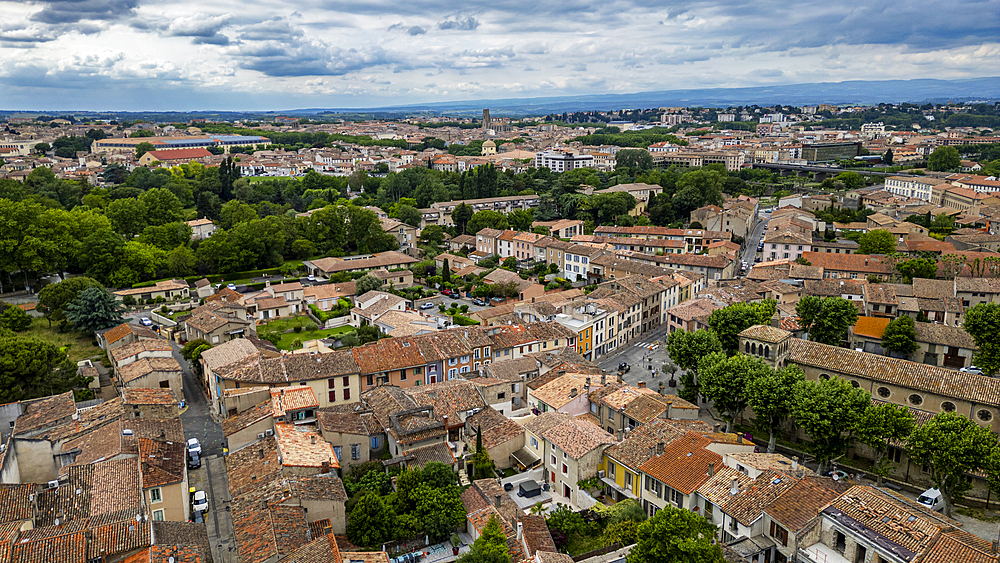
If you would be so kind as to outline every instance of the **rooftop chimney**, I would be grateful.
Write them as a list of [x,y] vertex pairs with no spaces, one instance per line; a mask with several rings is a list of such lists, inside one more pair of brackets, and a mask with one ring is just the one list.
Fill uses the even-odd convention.
[[330,462],[328,461],[323,461],[321,465],[321,472],[325,474],[330,472]]
[[655,446],[650,446],[650,458],[652,458],[655,454]]
[[591,386],[591,377],[587,376],[589,377],[586,377],[585,385],[587,390],[589,391]]
[[715,475],[715,463],[710,461],[709,466],[708,474],[710,477]]
[[735,496],[739,491],[738,483],[738,479],[735,478],[731,480],[730,493],[731,495]]
[[646,388],[646,382],[644,381],[639,381],[638,384],[638,388],[642,389]]
[[607,375],[606,373],[602,373],[601,380],[601,385],[604,386],[607,384]]
[[449,417],[446,415],[444,415],[443,418],[443,423],[445,427],[446,429],[448,425],[448,421]]
[[576,397],[578,394],[578,388],[575,387],[571,389],[570,393],[570,397]]
[[495,508],[499,509],[501,505],[501,496],[502,495],[498,494],[494,496],[494,504]]
[[315,444],[316,442],[316,436],[314,435],[310,437],[311,439],[311,444]]
[[671,415],[672,401],[667,401],[666,406],[666,419],[670,419]]
[[799,466],[799,457],[797,456],[793,458],[792,469],[794,470],[798,470]]
[[737,433],[737,442],[740,444],[744,443],[743,442],[743,435],[739,433]]
[[521,541],[523,534],[523,523],[519,521],[517,523],[517,540]]
[[657,455],[658,454],[663,454],[665,445],[663,441],[659,441],[656,446]]

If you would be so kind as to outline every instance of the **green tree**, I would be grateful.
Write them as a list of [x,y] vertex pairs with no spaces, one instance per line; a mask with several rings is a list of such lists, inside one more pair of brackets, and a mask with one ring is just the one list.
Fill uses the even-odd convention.
[[449,262],[449,259],[445,258],[443,261],[443,265],[440,273],[443,283],[450,283],[451,279],[451,270]]
[[69,361],[65,352],[54,345],[36,339],[16,336],[4,329],[0,329],[0,401],[6,403],[51,395],[68,391],[81,382],[76,375],[76,366]]
[[435,245],[440,245],[443,241],[446,233],[443,227],[439,225],[429,225],[423,229],[422,229],[420,237],[423,242],[429,243]]
[[346,530],[347,537],[353,544],[371,549],[375,549],[393,538],[393,514],[386,506],[381,496],[373,491],[367,491],[361,497],[350,512]]
[[897,241],[896,237],[889,231],[882,229],[875,229],[861,235],[858,241],[859,245],[856,254],[880,254],[885,255],[894,253],[896,251]]
[[783,423],[791,414],[794,401],[794,395],[788,391],[805,378],[804,374],[797,366],[791,365],[779,370],[756,370],[748,374],[746,384],[746,398],[756,417],[756,425],[768,432],[769,437],[767,453],[774,453],[777,435]]
[[410,205],[400,205],[397,209],[396,216],[399,220],[413,227],[419,227],[423,218],[422,214],[417,208]]
[[123,198],[112,200],[105,210],[106,216],[110,219],[115,231],[122,235],[126,240],[130,240],[136,235],[142,232],[148,223],[146,218],[147,208],[141,200],[134,198]]
[[423,525],[423,531],[435,543],[447,539],[459,524],[463,522],[467,515],[460,497],[460,489],[455,485],[436,488],[424,482],[415,492],[416,506],[413,513]]
[[638,541],[627,557],[627,563],[724,563],[721,546],[713,542],[716,528],[710,521],[694,512],[673,507],[668,505],[640,525],[637,533]]
[[356,281],[356,295],[360,296],[370,291],[381,290],[383,283],[381,279],[371,274],[367,274]]
[[0,302],[0,326],[15,332],[22,332],[30,327],[32,322],[31,316],[25,311],[19,307],[14,305],[10,305]]
[[506,216],[511,229],[519,231],[530,231],[534,218],[534,209],[518,209],[506,214]]
[[477,428],[476,441],[476,449],[473,455],[472,460],[475,472],[475,478],[479,479],[489,477],[493,475],[494,463],[490,457],[487,449],[483,447],[481,428]]
[[251,206],[238,200],[233,199],[222,205],[219,218],[220,220],[220,226],[224,229],[228,230],[237,224],[242,223],[249,222],[259,218],[257,211]]
[[888,148],[883,154],[882,158],[882,162],[888,166],[892,166],[894,156],[891,148]]
[[856,172],[850,171],[846,171],[836,175],[836,180],[842,182],[847,190],[855,190],[864,187],[865,183],[864,178]]
[[722,189],[725,179],[724,174],[712,169],[701,169],[684,173],[677,181],[675,194],[672,203],[674,211],[678,217],[687,217],[692,210],[705,205],[722,205]]
[[896,269],[903,277],[904,284],[911,284],[914,278],[933,279],[937,278],[938,265],[936,260],[926,259],[913,259],[900,262],[896,264]]
[[502,264],[502,268],[512,271],[516,268],[517,262],[516,258],[511,256],[504,259]]
[[858,419],[870,403],[870,395],[862,389],[853,387],[846,380],[836,377],[814,381],[800,381],[793,389],[794,399],[792,414],[795,421],[812,439],[807,446],[808,451],[813,454],[819,464],[819,474],[825,472],[830,461],[844,454],[850,444],[853,431],[857,428]]
[[122,322],[121,307],[117,302],[115,296],[102,287],[91,286],[81,291],[75,299],[65,306],[65,318],[78,329],[90,332],[112,327]]
[[442,488],[459,484],[458,475],[447,465],[441,462],[433,461],[426,463],[420,471],[420,480],[425,483],[434,488]]
[[888,352],[895,352],[908,355],[918,350],[919,346],[916,341],[915,324],[913,318],[907,315],[903,315],[889,322],[883,334],[882,341],[882,348]]
[[473,208],[463,202],[458,204],[452,211],[452,218],[460,233],[465,234],[467,230],[467,224],[473,216],[474,214]]
[[844,340],[848,327],[852,326],[857,323],[858,311],[853,302],[839,297],[828,297],[823,299],[813,296],[804,296],[796,306],[796,312],[811,341],[837,346]]
[[[465,226],[465,232],[469,234],[475,234],[479,231],[485,228],[489,228],[501,230],[505,230],[509,228],[509,224],[505,214],[491,210],[483,210],[472,215]],[[452,215],[454,219],[454,210]]]
[[746,408],[748,404],[747,384],[749,379],[757,374],[771,369],[760,357],[740,354],[728,357],[722,352],[717,352],[701,358],[698,365],[698,381],[700,393],[713,402],[715,408],[726,422],[726,432],[730,432],[734,421]]
[[650,170],[652,169],[654,164],[651,154],[646,149],[623,149],[615,152],[616,170],[625,170],[632,174]]
[[458,563],[511,563],[511,559],[507,544],[507,539],[500,521],[498,517],[494,515],[490,519],[480,535],[472,545],[470,551],[458,559]]
[[150,225],[163,225],[180,221],[183,217],[183,207],[179,199],[170,190],[163,188],[155,188],[146,191],[138,198],[140,203],[145,207],[146,213],[146,223]]
[[380,336],[379,328],[369,325],[358,328],[357,335],[360,344],[364,344],[368,342],[372,342],[378,340]]
[[736,353],[739,347],[738,334],[749,327],[756,325],[770,325],[771,317],[775,314],[777,304],[775,300],[768,299],[758,303],[744,302],[735,304],[713,311],[708,318],[709,327],[715,332],[720,342],[727,353],[732,354]]
[[978,349],[974,354],[973,359],[974,364],[982,369],[987,375],[993,376],[1000,368],[1000,338],[996,338],[1000,333],[1000,305],[993,303],[981,303],[974,306],[966,312],[963,328],[968,334],[972,336]]
[[136,159],[140,158],[147,152],[155,150],[155,146],[148,142],[142,142],[137,144],[135,148],[136,154],[135,153]]
[[696,370],[700,359],[713,353],[724,351],[715,332],[707,330],[699,330],[692,332],[678,330],[669,334],[667,344],[668,353],[673,362],[686,372],[682,380],[683,388],[679,396],[689,401],[697,402],[699,391]]
[[90,287],[104,288],[98,281],[88,277],[74,277],[52,284],[47,285],[39,292],[37,310],[43,314],[50,326],[53,321],[58,322],[65,320],[65,306],[76,299],[80,292]]
[[875,453],[873,472],[877,474],[877,486],[882,486],[884,477],[888,474],[890,461],[888,455],[890,444],[894,441],[900,442],[906,440],[912,432],[915,426],[914,418],[911,412],[907,407],[890,403],[874,403],[867,406],[858,423],[856,432],[858,440],[872,448]]
[[185,245],[178,245],[166,255],[166,267],[168,275],[176,277],[185,277],[194,275],[196,272],[197,260],[195,252]]
[[959,414],[945,411],[936,415],[929,421],[913,430],[907,442],[910,458],[917,464],[928,466],[931,472],[931,480],[942,493],[945,515],[951,517],[954,502],[961,499],[972,486],[968,474],[987,469],[992,451],[996,444],[996,438],[990,430]]
[[935,149],[928,158],[928,169],[934,171],[946,171],[957,170],[961,163],[961,157],[956,147],[950,146],[942,146]]
[[53,149],[49,143],[42,142],[34,145],[33,148],[35,152],[43,154],[47,153]]

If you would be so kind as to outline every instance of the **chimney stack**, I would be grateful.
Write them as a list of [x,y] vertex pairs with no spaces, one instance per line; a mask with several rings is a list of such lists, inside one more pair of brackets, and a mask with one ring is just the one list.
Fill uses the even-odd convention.
[[607,384],[607,375],[606,373],[602,373],[601,380],[601,385],[604,386]]
[[314,435],[312,436],[311,437],[311,444],[315,444],[316,442],[316,436]]
[[622,432],[620,429],[616,431],[616,438],[618,442],[622,441]]
[[321,465],[321,472],[325,474],[330,472],[330,462],[328,461],[323,461]]
[[501,505],[501,495],[497,494],[494,498],[494,504],[495,508],[499,509]]
[[741,433],[737,433],[737,442],[738,444],[742,444],[743,442],[743,436]]
[[794,470],[798,470],[799,466],[799,457],[797,456],[793,458],[792,469]]
[[715,462],[710,462],[709,465],[708,475],[711,476],[709,477],[714,476],[715,472]]
[[516,536],[519,541],[522,539],[523,533],[523,523],[519,521],[517,523],[517,534]]
[[659,441],[656,446],[656,448],[657,454],[663,454],[665,445],[663,441]]
[[647,388],[646,387],[646,382],[644,381],[639,381],[638,384],[638,388],[643,389]]
[[587,376],[589,377],[586,377],[585,384],[587,391],[589,392],[591,385],[591,377]]
[[672,401],[667,401],[666,406],[666,418],[670,420],[671,416]]
[[570,393],[570,397],[577,397],[578,393],[578,388],[575,387],[571,389]]
[[650,458],[652,458],[655,454],[655,446],[650,446]]
[[443,423],[446,429],[447,429],[449,417],[446,415],[444,415],[443,418]]

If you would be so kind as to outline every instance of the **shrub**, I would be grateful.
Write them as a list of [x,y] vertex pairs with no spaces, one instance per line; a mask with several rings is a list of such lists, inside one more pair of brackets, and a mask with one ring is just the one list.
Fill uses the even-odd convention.
[[299,333],[301,332],[303,327],[300,325],[298,325],[294,327],[293,330],[295,333]]
[[313,322],[309,322],[304,327],[306,331],[311,333],[316,331],[319,327],[317,324]]
[[162,296],[159,296],[154,299],[154,303],[160,304],[158,303],[163,303],[167,300]]
[[165,305],[163,305],[160,309],[160,313],[163,315],[165,315],[169,314],[169,308]]

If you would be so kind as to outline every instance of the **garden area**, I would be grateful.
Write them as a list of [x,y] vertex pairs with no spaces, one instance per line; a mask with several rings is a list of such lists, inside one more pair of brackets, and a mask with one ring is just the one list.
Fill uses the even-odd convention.
[[576,556],[614,545],[624,546],[636,542],[638,526],[647,519],[647,515],[637,501],[629,499],[610,506],[599,503],[590,509],[575,513],[568,505],[560,504],[546,516],[546,521],[556,546],[560,551]]
[[68,359],[75,365],[79,361],[86,359],[98,360],[104,356],[104,352],[98,346],[92,333],[76,330],[71,327],[61,331],[58,325],[48,326],[48,322],[42,317],[34,317],[27,329],[18,333],[19,336],[35,339],[55,346],[67,354]]
[[267,340],[282,350],[291,350],[301,346],[302,342],[307,340],[339,338],[346,345],[352,345],[343,341],[346,340],[350,341],[350,337],[358,331],[355,327],[347,325],[329,329],[322,329],[309,317],[305,315],[294,317],[277,319],[258,326],[258,333],[262,339]]

